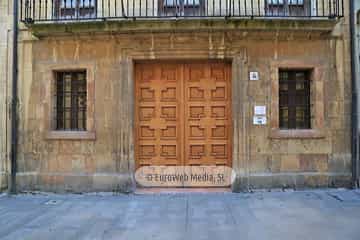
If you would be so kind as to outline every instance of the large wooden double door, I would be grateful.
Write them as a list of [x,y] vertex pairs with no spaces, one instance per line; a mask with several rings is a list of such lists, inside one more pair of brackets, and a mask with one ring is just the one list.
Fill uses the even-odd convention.
[[173,166],[194,165],[218,165],[231,166],[232,145],[231,94],[231,85],[230,64],[223,62],[203,62],[183,63],[161,62],[159,63],[137,63],[135,67],[136,115],[135,129],[136,133],[135,151],[137,168],[144,166],[159,165]]

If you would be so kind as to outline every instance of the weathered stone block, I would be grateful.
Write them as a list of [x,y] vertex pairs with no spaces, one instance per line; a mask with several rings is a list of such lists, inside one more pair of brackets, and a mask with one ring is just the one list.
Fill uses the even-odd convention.
[[66,176],[64,179],[64,190],[67,192],[87,192],[92,191],[93,181],[93,180],[92,176],[86,175],[69,175],[71,176]]
[[351,161],[351,155],[349,154],[331,154],[330,156],[329,154],[328,164],[328,168],[330,172],[342,172],[342,173],[346,172],[350,172],[350,168],[345,164],[346,160],[347,162]]
[[352,187],[352,182],[351,175],[345,176],[341,176],[341,175],[339,176],[330,176],[328,182],[329,180],[329,187],[337,187],[335,188],[341,187],[345,187],[349,188]]
[[262,154],[255,154],[257,155],[252,155],[250,161],[250,168],[251,172],[270,172],[271,168],[272,161],[271,160],[271,156]]
[[317,188],[320,187],[328,187],[328,181],[329,179],[327,175],[304,175],[304,182],[306,186],[311,187]]
[[281,168],[280,168],[282,172],[295,172],[300,170],[300,167],[299,156],[295,154],[289,154],[287,155],[282,155],[281,158]]
[[278,188],[284,188],[282,189],[291,188],[296,188],[296,175],[280,174],[276,174],[272,176],[272,183],[273,187]]
[[21,192],[22,191],[35,191],[40,190],[39,182],[38,179],[38,175],[33,173],[18,173],[16,177],[16,181],[17,191]]
[[249,185],[250,189],[270,189],[277,186],[273,186],[273,179],[271,175],[266,175],[260,176],[262,175],[258,175],[256,176],[250,176],[249,179]]
[[272,155],[271,156],[271,172],[273,173],[277,173],[281,171],[281,154],[274,154]]
[[301,171],[308,172],[315,171],[324,172],[328,170],[328,164],[327,159],[328,161],[328,155],[326,154],[299,154],[300,168]]
[[91,191],[108,191],[127,192],[133,192],[135,188],[135,183],[129,174],[98,174],[93,176],[93,185]]

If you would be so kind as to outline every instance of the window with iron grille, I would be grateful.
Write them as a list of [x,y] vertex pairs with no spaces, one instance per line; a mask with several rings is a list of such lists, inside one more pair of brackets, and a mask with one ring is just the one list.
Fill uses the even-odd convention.
[[80,131],[86,131],[86,117],[87,95],[86,71],[70,71],[68,72],[56,72],[55,91],[55,130]]
[[305,70],[280,70],[279,73],[279,125],[280,129],[311,129],[310,106],[310,75],[311,71]]
[[200,16],[204,14],[205,8],[205,1],[203,0],[159,0],[159,14],[163,16]]
[[95,17],[96,13],[96,1],[98,0],[57,0],[55,3],[54,16],[57,18],[63,19],[84,18],[91,18]]
[[310,0],[267,0],[266,3],[266,14],[270,16],[285,16],[283,17],[290,16],[310,16],[311,2]]

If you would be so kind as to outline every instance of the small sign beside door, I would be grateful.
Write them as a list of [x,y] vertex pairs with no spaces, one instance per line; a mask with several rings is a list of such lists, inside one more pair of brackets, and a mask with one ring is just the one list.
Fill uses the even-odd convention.
[[259,72],[257,72],[253,71],[255,72],[250,72],[249,74],[249,78],[251,81],[255,81],[259,80]]
[[266,125],[267,121],[266,114],[266,106],[260,105],[256,106],[254,106],[254,110],[253,123],[255,125]]
[[266,125],[266,120],[267,122],[266,116],[254,116],[253,119],[253,124],[256,125]]
[[255,106],[254,109],[254,115],[266,115],[266,106]]

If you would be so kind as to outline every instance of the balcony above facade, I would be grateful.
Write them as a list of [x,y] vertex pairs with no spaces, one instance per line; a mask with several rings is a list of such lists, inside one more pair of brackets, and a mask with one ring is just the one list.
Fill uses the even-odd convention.
[[292,31],[296,29],[301,31],[310,29],[328,33],[344,15],[344,0],[20,0],[20,20],[27,26],[32,29],[35,35],[39,35],[51,33],[89,32],[154,31],[173,31],[186,29],[194,31],[201,30],[244,30],[253,29],[257,30],[284,29]]
[[43,22],[68,21],[95,21],[99,20],[124,19],[190,19],[194,18],[201,19],[224,18],[271,18],[294,19],[331,19],[344,17],[344,0],[20,0],[21,4],[21,8],[20,13],[22,21],[29,24]]

